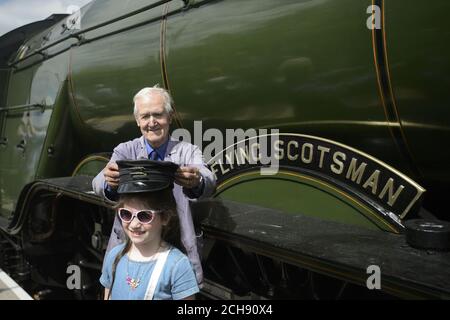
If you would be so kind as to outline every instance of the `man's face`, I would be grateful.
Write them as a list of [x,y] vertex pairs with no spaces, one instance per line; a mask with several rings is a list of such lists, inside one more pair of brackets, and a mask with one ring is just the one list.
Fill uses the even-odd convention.
[[140,97],[135,101],[137,110],[136,118],[137,124],[140,129],[142,134],[152,147],[157,148],[167,141],[169,134],[169,128],[172,120],[170,115],[166,112],[164,105],[164,100],[162,96],[158,94],[155,94],[151,96]]

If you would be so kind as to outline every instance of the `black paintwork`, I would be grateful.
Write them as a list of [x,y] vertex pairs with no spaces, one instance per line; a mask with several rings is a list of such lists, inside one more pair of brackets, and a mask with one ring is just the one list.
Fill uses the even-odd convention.
[[450,252],[437,252],[414,249],[407,244],[403,234],[397,235],[385,232],[383,233],[329,221],[322,220],[300,214],[288,214],[265,208],[226,201],[215,201],[198,202],[194,207],[194,215],[199,218],[207,236],[229,242],[243,249],[250,249],[261,254],[278,258],[282,261],[300,266],[321,273],[333,273],[339,278],[364,285],[368,277],[367,266],[378,265],[381,270],[381,285],[383,290],[405,297],[450,298]]

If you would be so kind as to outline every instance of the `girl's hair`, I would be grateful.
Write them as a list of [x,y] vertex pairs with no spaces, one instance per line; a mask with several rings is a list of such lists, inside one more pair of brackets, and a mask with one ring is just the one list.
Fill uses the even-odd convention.
[[[113,208],[117,209],[123,207],[125,203],[132,199],[138,199],[143,202],[148,209],[157,210],[162,210],[161,217],[162,221],[167,223],[162,228],[162,233],[161,238],[167,242],[168,242],[180,249],[182,248],[181,243],[180,236],[179,221],[176,208],[176,203],[171,189],[168,188],[163,190],[154,192],[149,192],[129,194],[122,194],[117,205]],[[115,258],[112,267],[112,280],[108,300],[111,294],[115,279],[115,275],[117,266],[122,257],[130,250],[132,244],[129,238],[127,237],[125,245]]]

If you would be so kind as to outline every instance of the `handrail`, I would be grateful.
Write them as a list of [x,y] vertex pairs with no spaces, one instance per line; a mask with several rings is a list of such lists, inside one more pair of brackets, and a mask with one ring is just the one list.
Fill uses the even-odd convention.
[[17,105],[8,107],[0,108],[0,112],[16,111],[21,110],[34,109],[38,109],[45,110],[48,106],[44,104],[26,104],[22,105]]
[[10,67],[14,66],[23,61],[50,48],[54,46],[71,38],[76,38],[81,40],[81,35],[85,33],[89,32],[118,21],[125,19],[129,17],[157,7],[174,0],[162,0],[152,4],[139,9],[109,20],[93,26],[83,30],[78,31],[72,34],[68,35],[53,42],[45,46],[35,50],[31,53],[12,63],[8,64],[9,68]]
[[[15,72],[30,68],[31,67],[42,62],[46,59],[48,59],[58,55],[72,48],[96,41],[101,39],[133,29],[159,20],[164,17],[168,17],[184,11],[186,7],[177,9],[162,15],[148,19],[122,28],[112,31],[108,33],[102,34],[96,37],[87,39],[80,37],[79,42],[71,44],[59,51],[51,54],[46,54],[44,58],[37,61],[32,62],[24,66],[19,67],[15,66],[13,68]],[[214,0],[207,0],[202,3],[206,3]]]

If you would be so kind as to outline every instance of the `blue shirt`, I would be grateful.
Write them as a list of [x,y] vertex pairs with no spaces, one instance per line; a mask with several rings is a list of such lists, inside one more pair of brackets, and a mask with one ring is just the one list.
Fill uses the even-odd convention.
[[169,139],[163,144],[159,147],[158,148],[154,148],[148,143],[147,139],[144,139],[144,140],[146,147],[149,160],[151,157],[152,152],[156,152],[157,154],[157,156],[155,160],[162,161],[164,160],[166,152],[168,145]]
[[[176,248],[172,247],[160,276],[153,298],[155,300],[179,300],[195,294],[199,292],[199,290],[193,269],[186,255]],[[111,293],[111,300],[143,300],[150,278],[157,260],[142,262],[130,260],[126,254],[120,260],[116,268],[116,272],[114,284]],[[112,280],[112,265],[115,258],[123,248],[125,244],[120,244],[110,250],[106,256],[105,261],[100,279],[101,284],[106,288],[110,288]],[[139,285],[134,289],[128,284],[127,279],[128,275],[132,278],[140,280]]]

